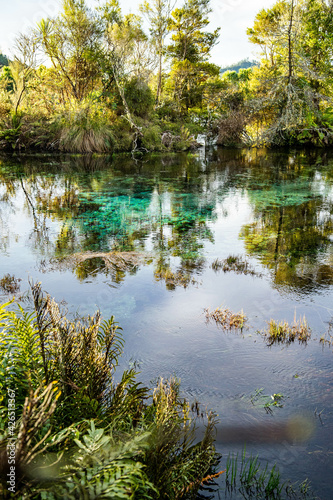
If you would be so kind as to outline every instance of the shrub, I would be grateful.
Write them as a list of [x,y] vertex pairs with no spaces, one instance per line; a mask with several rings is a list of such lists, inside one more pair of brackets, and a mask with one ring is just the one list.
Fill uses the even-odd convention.
[[134,136],[133,132],[129,123],[125,117],[118,117],[112,126],[112,132],[114,139],[114,151],[119,152],[124,152],[131,151],[133,147],[133,142]]
[[236,146],[241,144],[244,140],[244,134],[246,122],[246,118],[243,111],[231,111],[228,115],[220,119],[217,126],[218,130],[217,144],[224,146]]
[[143,136],[140,140],[141,146],[145,148],[150,151],[162,150],[161,149],[162,145],[161,140],[161,130],[159,126],[157,125],[151,124],[146,127],[142,129]]
[[129,107],[130,111],[134,114],[140,117],[147,117],[153,111],[154,101],[154,97],[152,92],[148,84],[137,77],[133,77],[126,85],[125,90],[125,98]]

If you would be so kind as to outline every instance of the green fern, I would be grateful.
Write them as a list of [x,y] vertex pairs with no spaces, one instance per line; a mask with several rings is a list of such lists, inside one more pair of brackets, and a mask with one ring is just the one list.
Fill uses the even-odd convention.
[[35,317],[34,313],[27,314],[19,305],[17,312],[13,311],[8,311],[7,307],[12,303],[10,302],[0,306],[0,384],[3,391],[7,391],[8,387],[15,388],[17,404],[22,405],[29,387],[37,388],[42,383],[43,377],[41,359],[39,353],[38,332],[35,326]]
[[[16,385],[21,402],[17,409],[18,430],[17,447],[17,468],[19,472],[20,498],[53,499],[148,499],[158,498],[175,499],[195,498],[203,479],[215,471],[217,456],[213,445],[215,416],[209,413],[206,434],[201,442],[195,444],[195,422],[190,416],[189,404],[179,396],[179,383],[175,378],[168,381],[161,380],[153,392],[136,380],[137,373],[132,369],[124,371],[119,383],[115,383],[113,378],[124,343],[121,331],[113,316],[107,321],[102,321],[100,314],[78,320],[69,320],[52,299],[43,294],[39,283],[32,287],[35,309],[34,313],[27,313],[20,307],[15,311],[8,311],[10,303],[0,306],[0,380],[2,390],[10,383]],[[6,404],[4,399],[0,408],[0,428],[5,430]],[[6,440],[5,435],[0,447],[0,465],[5,454]],[[0,487],[0,496],[6,490]]]

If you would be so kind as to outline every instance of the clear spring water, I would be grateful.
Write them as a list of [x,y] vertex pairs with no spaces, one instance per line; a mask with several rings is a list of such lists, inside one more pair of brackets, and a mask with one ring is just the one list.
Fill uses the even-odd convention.
[[[257,426],[261,435],[246,446],[248,453],[259,454],[261,461],[277,462],[283,478],[301,481],[308,477],[316,494],[323,499],[332,498],[333,426],[332,373],[333,347],[319,342],[323,335],[328,339],[333,309],[333,151],[314,151],[218,150],[194,157],[184,155],[147,157],[137,163],[128,158],[54,156],[1,156],[0,164],[0,278],[8,273],[19,279],[22,300],[29,288],[28,280],[41,281],[44,289],[59,301],[65,301],[70,313],[92,314],[98,307],[105,316],[114,314],[123,329],[126,345],[119,370],[136,361],[142,382],[147,383],[159,376],[180,378],[183,394],[191,401],[198,400],[203,408],[213,408],[219,415],[222,430],[234,426],[245,430]],[[268,347],[257,331],[265,329],[269,319],[292,321],[296,312],[297,318],[305,315],[313,334],[308,344],[275,345]],[[302,443],[290,443],[282,436],[280,442],[261,439],[267,425],[284,423],[295,415],[305,416],[316,427],[310,438]],[[242,309],[248,318],[248,327],[241,333],[225,331],[206,321],[204,310],[223,305],[236,312]],[[212,262],[235,254],[248,261],[256,274],[213,271]],[[138,261],[134,264],[108,268],[103,253],[112,250],[130,252]],[[251,397],[258,388],[266,395],[283,394],[283,407],[269,412]],[[240,451],[243,445],[219,439],[217,444],[224,462],[229,451]],[[0,297],[3,303],[9,298],[2,290]]]

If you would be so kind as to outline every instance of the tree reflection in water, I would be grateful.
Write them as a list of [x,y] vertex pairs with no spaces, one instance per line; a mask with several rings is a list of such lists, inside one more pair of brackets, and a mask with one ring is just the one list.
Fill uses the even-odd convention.
[[[48,156],[0,159],[0,179],[1,191],[0,208],[1,224],[4,229],[6,215],[13,207],[14,200],[21,195],[25,200],[25,210],[33,221],[29,243],[40,258],[49,259],[54,267],[57,260],[64,259],[81,281],[98,273],[104,273],[117,282],[121,282],[129,271],[134,274],[140,265],[111,271],[97,252],[134,252],[146,255],[139,265],[153,261],[155,278],[165,280],[169,288],[179,285],[186,286],[195,280],[207,264],[206,244],[214,242],[215,222],[228,215],[228,205],[223,202],[235,192],[246,198],[251,221],[243,225],[239,238],[244,239],[246,253],[258,259],[263,266],[269,269],[275,286],[288,286],[305,291],[333,284],[333,275],[331,245],[332,225],[332,177],[333,155],[319,151],[217,150],[209,153],[204,159],[182,155],[166,157],[153,156],[140,163],[124,157],[113,159],[101,156],[60,156],[56,160]],[[78,262],[68,255],[97,253]],[[2,231],[1,249],[5,251],[6,231]],[[52,237],[49,229],[52,224]]]

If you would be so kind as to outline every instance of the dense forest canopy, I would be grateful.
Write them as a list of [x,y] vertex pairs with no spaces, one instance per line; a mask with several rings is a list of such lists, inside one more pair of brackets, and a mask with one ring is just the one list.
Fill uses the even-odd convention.
[[270,8],[261,10],[247,31],[250,40],[257,48],[260,61],[255,67],[245,60],[242,68],[236,67],[224,72],[211,60],[211,50],[219,41],[219,29],[209,31],[209,17],[212,11],[209,0],[187,0],[178,8],[169,0],[144,1],[140,7],[141,15],[123,14],[118,0],[105,1],[93,10],[83,0],[63,0],[61,13],[55,19],[43,19],[28,33],[18,35],[15,48],[15,59],[2,67],[0,78],[0,148],[49,148],[77,152],[133,151],[142,153],[146,151],[185,150],[195,146],[195,135],[200,133],[224,146],[248,145],[252,146],[265,145],[312,144],[320,146],[331,144],[333,140],[332,83],[333,19],[333,0],[279,0]]

